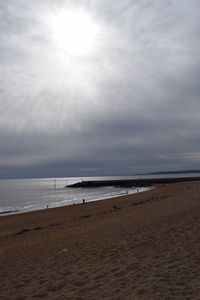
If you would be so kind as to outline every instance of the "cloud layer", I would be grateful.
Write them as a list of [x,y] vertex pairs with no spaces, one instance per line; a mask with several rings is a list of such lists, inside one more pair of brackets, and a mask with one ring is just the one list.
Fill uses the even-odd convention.
[[[116,1],[83,0],[75,1],[72,8],[71,1],[57,0],[48,1],[0,0],[0,177],[64,176],[127,175],[134,173],[182,169],[198,169],[200,165],[200,140],[199,135],[200,87],[199,83],[200,75],[199,39],[200,27],[200,4],[198,0],[185,1],[176,0],[152,1],[154,0]],[[51,23],[57,12],[70,9],[84,11],[98,24],[100,30],[92,54],[77,57],[69,54],[57,47],[52,38]]]

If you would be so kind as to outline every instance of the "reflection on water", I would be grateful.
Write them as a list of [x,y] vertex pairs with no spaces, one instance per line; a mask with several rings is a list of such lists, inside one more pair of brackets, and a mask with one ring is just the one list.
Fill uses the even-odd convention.
[[[74,183],[83,180],[95,180],[112,179],[117,177],[93,177],[91,178],[61,178],[53,179],[49,178],[35,179],[22,179],[4,180],[0,180],[0,214],[4,215],[8,213],[14,213],[24,211],[35,210],[42,209],[47,207],[53,207],[81,203],[84,198],[86,202],[95,200],[108,198],[129,193],[135,192],[135,189],[128,189],[111,187],[91,188],[79,188],[75,189],[71,188],[65,188],[66,185]],[[119,179],[122,177],[118,177]]]

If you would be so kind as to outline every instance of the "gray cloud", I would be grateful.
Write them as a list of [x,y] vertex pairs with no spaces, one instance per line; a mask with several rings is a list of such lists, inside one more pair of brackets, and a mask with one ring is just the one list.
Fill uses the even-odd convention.
[[0,177],[63,176],[111,175],[130,174],[149,171],[199,168],[200,159],[199,152],[200,141],[199,134],[200,89],[199,84],[200,75],[199,42],[200,23],[199,19],[200,3],[196,0],[186,2],[173,0],[159,1],[147,0],[125,1],[74,1],[73,8],[86,11],[99,26],[100,30],[93,53],[82,57],[73,57],[56,46],[51,35],[51,20],[56,13],[64,9],[71,9],[71,1],[28,1],[0,0],[0,173]]

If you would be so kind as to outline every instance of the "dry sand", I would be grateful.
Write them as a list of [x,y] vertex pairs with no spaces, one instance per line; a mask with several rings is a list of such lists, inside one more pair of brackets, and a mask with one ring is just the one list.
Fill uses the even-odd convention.
[[188,182],[158,186],[149,191],[132,195],[89,203],[16,215],[0,217],[0,280],[1,284],[0,299],[98,299],[182,299],[192,300],[200,298],[200,182]]

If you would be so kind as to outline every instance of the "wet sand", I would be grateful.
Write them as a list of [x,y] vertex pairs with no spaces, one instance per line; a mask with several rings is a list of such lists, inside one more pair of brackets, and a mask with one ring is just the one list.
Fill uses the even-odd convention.
[[188,299],[200,299],[200,182],[180,183],[160,185],[146,192],[105,200],[65,207],[56,208],[16,215],[0,217],[0,280],[1,284],[0,299],[99,299]]

